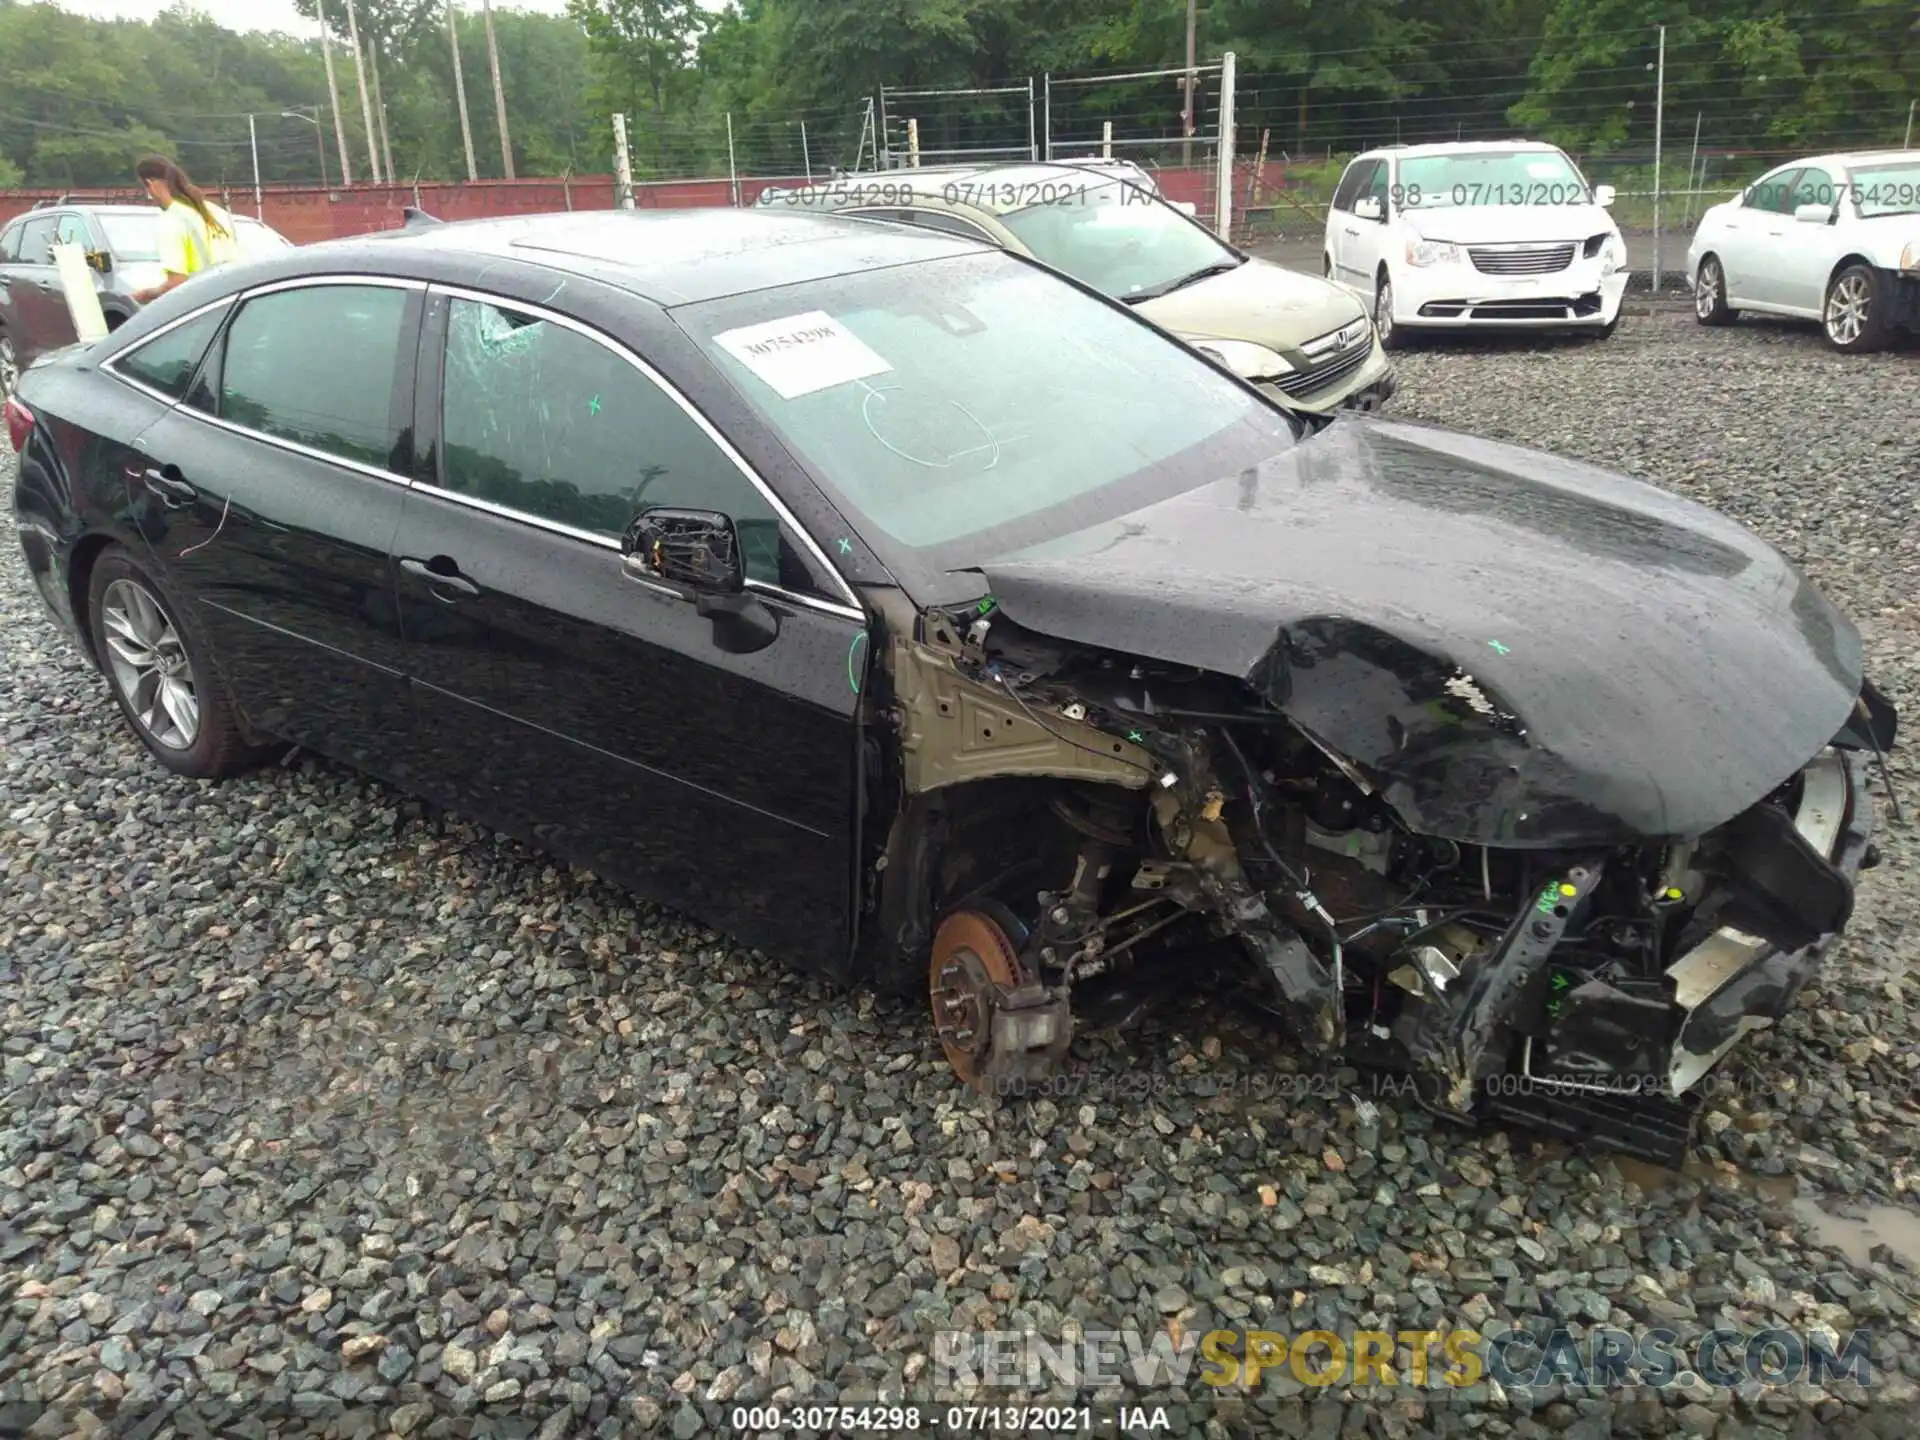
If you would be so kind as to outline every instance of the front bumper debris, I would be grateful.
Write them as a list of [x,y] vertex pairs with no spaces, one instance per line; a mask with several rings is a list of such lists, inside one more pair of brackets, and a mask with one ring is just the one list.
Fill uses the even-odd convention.
[[[1670,1164],[1683,1156],[1690,1139],[1697,1085],[1743,1038],[1778,1021],[1825,958],[1850,908],[1853,878],[1872,864],[1873,817],[1865,760],[1858,752],[1828,749],[1806,768],[1793,826],[1800,854],[1826,857],[1822,867],[1846,889],[1845,902],[1807,943],[1789,948],[1731,924],[1721,924],[1669,965],[1661,979],[1630,991],[1592,980],[1554,991],[1562,973],[1514,945],[1514,931],[1494,952],[1487,970],[1534,980],[1549,998],[1531,1015],[1524,998],[1505,1014],[1440,1011],[1448,1044],[1414,1043],[1414,1063],[1432,1107],[1462,1119],[1473,1113]],[[1477,1052],[1459,1041],[1485,1038],[1499,1026],[1516,1042],[1511,1053],[1487,1043]],[[1510,986],[1485,995],[1493,1003],[1516,994]],[[1780,895],[1793,894],[1790,880],[1781,883]],[[1810,915],[1827,899],[1810,898]],[[1787,931],[1790,923],[1773,919],[1772,928]]]

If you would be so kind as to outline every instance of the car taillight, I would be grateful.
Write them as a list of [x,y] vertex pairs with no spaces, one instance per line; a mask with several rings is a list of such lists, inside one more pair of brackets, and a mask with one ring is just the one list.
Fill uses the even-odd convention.
[[34,423],[34,415],[16,398],[8,396],[3,407],[8,435],[13,449],[16,453],[22,453]]

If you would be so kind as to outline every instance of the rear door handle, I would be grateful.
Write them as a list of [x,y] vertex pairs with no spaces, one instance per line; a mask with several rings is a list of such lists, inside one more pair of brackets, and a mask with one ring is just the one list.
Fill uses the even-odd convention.
[[[446,568],[436,569],[433,563],[413,558],[403,558],[400,562],[401,571],[424,581],[438,593],[447,592],[469,597],[478,596],[480,592],[478,586],[458,573],[457,567],[444,557],[434,557]],[[446,599],[442,593],[439,598]]]
[[199,498],[198,491],[184,479],[177,467],[170,465],[156,467],[150,466],[142,468],[130,467],[130,473],[140,480],[146,490],[169,509],[180,509],[194,504]]

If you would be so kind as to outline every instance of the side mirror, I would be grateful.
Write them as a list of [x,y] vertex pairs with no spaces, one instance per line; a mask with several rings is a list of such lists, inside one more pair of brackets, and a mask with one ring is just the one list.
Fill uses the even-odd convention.
[[90,267],[103,274],[110,273],[114,267],[111,255],[105,250],[95,250],[86,252],[86,262]]
[[1383,219],[1383,208],[1380,201],[1376,197],[1366,196],[1356,201],[1354,207],[1356,217],[1364,220],[1379,221]]
[[1593,195],[1595,205],[1604,208],[1611,207],[1618,195],[1615,186],[1602,184],[1594,187]]
[[697,594],[732,595],[744,591],[744,569],[734,525],[729,516],[718,512],[653,506],[639,513],[621,541],[624,565],[636,578]]
[[738,535],[733,520],[721,512],[656,506],[641,511],[622,538],[623,567],[632,578],[693,600],[697,614],[712,621],[714,644],[726,654],[748,654],[764,648],[778,638],[778,616],[745,588],[745,567]]
[[1830,220],[1832,213],[1832,206],[1816,203],[1807,203],[1796,206],[1793,217],[1797,222],[1825,224]]

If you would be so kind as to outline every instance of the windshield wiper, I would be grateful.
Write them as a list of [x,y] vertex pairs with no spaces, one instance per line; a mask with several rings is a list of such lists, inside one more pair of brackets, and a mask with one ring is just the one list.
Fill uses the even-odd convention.
[[1200,268],[1186,275],[1156,287],[1134,293],[1124,297],[1126,303],[1132,304],[1160,297],[1214,275],[1225,273],[1238,268],[1245,263],[1246,256],[1216,262]]

